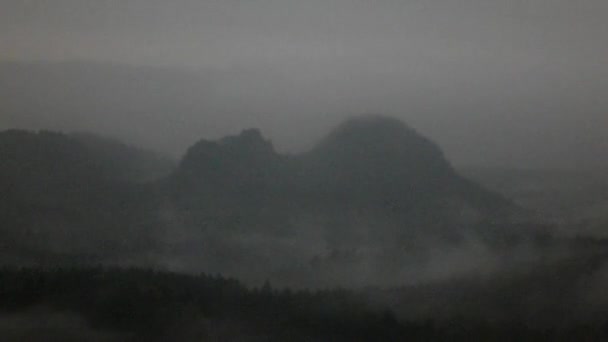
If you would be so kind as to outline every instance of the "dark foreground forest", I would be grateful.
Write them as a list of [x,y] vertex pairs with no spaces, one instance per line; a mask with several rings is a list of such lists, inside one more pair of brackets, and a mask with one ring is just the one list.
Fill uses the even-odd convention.
[[[374,311],[366,305],[363,297],[345,290],[309,291],[294,292],[274,289],[267,283],[262,288],[248,289],[238,281],[217,276],[199,275],[186,275],[138,269],[113,269],[91,268],[44,270],[38,269],[0,270],[0,304],[4,321],[16,316],[31,317],[31,324],[12,327],[2,324],[2,339],[33,341],[99,339],[135,341],[331,341],[398,341],[407,336],[412,337],[430,336],[432,329],[426,324],[400,324],[389,311]],[[58,315],[79,317],[81,321],[53,319]],[[44,321],[56,322],[56,326],[45,325]]]
[[608,338],[608,324],[592,325],[582,324],[550,328],[541,328],[514,323],[498,325],[478,322],[473,324],[465,318],[453,317],[450,321],[439,323],[430,320],[408,321],[397,319],[393,313],[369,304],[373,290],[352,291],[341,289],[309,291],[295,291],[274,288],[268,283],[259,288],[248,288],[236,280],[202,274],[188,275],[140,269],[106,269],[99,267],[82,269],[4,269],[0,271],[0,332],[4,341],[445,341],[487,340],[492,341],[579,341],[602,340]]

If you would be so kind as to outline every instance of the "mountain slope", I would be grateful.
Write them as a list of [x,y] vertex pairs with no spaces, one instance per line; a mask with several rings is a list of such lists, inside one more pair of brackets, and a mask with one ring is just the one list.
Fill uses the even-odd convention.
[[289,283],[300,282],[304,279],[330,283],[356,275],[362,282],[391,275],[426,258],[430,249],[459,243],[471,237],[499,241],[508,229],[497,227],[518,209],[508,201],[459,176],[444,157],[439,147],[398,120],[380,116],[355,117],[342,124],[310,151],[299,155],[280,155],[256,128],[215,141],[201,140],[189,149],[179,164],[169,176],[153,181],[140,181],[150,175],[139,172],[156,161],[148,155],[120,144],[82,135],[74,136],[45,132],[37,133],[10,131],[0,134],[0,185],[5,194],[0,215],[5,224],[2,231],[5,252],[25,255],[31,260],[54,260],[47,255],[68,255],[78,260],[78,255],[90,255],[93,260],[141,262],[151,255],[157,266],[181,270],[219,272],[255,282],[271,277]]
[[[17,260],[38,262],[75,261],[87,261],[87,255],[96,260],[102,256],[113,258],[126,253],[136,253],[149,246],[149,236],[134,238],[149,221],[147,217],[153,201],[148,195],[149,189],[137,183],[141,179],[149,176],[145,168],[162,169],[166,164],[149,158],[146,153],[96,137],[75,136],[43,131],[37,133],[13,130],[0,133],[0,191],[2,195],[0,214],[2,242],[0,251],[3,255],[22,256]],[[151,166],[157,163],[161,166]]]
[[[276,153],[269,141],[265,140],[257,130],[247,130],[236,136],[225,138],[217,142],[202,141],[191,147],[172,178],[181,190],[177,196],[195,198],[212,196],[215,203],[226,197],[233,199],[239,197],[262,210],[264,206],[292,203],[294,211],[310,210],[342,214],[354,210],[372,212],[381,217],[393,217],[404,231],[415,215],[444,219],[451,224],[478,222],[485,219],[497,218],[498,214],[511,212],[516,208],[508,201],[460,177],[453,169],[436,145],[396,119],[378,116],[365,116],[352,119],[339,126],[310,152],[294,156],[283,156]],[[466,210],[469,218],[464,218]]]
[[[189,149],[176,171],[163,184],[165,211],[171,219],[165,222],[168,231],[180,231],[181,238],[170,237],[182,255],[173,255],[181,263],[221,271],[240,265],[234,274],[243,277],[242,270],[264,270],[246,275],[258,280],[266,274],[289,278],[294,274],[311,274],[310,279],[319,279],[318,269],[326,269],[329,277],[341,273],[369,278],[375,276],[357,267],[363,266],[391,273],[390,268],[401,268],[421,257],[432,247],[457,243],[474,234],[477,238],[499,241],[505,229],[495,225],[509,222],[509,218],[520,210],[507,200],[461,177],[456,173],[437,146],[398,120],[380,116],[355,117],[341,125],[309,152],[298,155],[279,155],[258,130],[247,130],[238,135],[215,141],[202,140]],[[191,256],[184,262],[183,255]]]

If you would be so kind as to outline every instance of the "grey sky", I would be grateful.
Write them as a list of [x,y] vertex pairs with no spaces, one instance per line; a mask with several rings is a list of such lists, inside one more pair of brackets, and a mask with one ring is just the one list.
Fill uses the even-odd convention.
[[[454,161],[461,164],[506,164],[511,165],[552,163],[608,165],[608,100],[608,68],[604,65],[608,54],[608,0],[459,0],[410,1],[404,0],[220,0],[215,1],[107,0],[56,0],[50,1],[0,0],[0,59],[7,61],[24,60],[53,61],[108,61],[138,65],[184,67],[204,73],[227,73],[219,87],[221,96],[213,108],[224,108],[230,124],[217,124],[217,131],[192,129],[207,117],[183,117],[187,136],[224,134],[250,124],[262,127],[284,149],[299,149],[321,134],[323,128],[348,114],[371,111],[399,116],[440,143]],[[2,126],[23,126],[22,122],[14,116]],[[162,133],[151,128],[147,142]],[[66,125],[67,129],[89,128]],[[163,149],[182,148],[162,145]]]

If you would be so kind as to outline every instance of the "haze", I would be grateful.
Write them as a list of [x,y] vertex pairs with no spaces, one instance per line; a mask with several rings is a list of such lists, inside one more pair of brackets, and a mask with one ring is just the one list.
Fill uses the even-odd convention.
[[[608,2],[601,0],[521,0],[493,2],[479,0],[447,1],[324,1],[266,0],[244,1],[162,1],[158,0],[98,1],[57,0],[47,1],[1,0],[0,5],[0,104],[0,128],[42,128],[70,131],[92,131],[176,155],[201,137],[214,138],[248,127],[259,127],[283,152],[306,149],[336,123],[353,114],[371,112],[397,116],[438,142],[455,164],[524,167],[608,167],[608,113],[608,71],[605,67]],[[76,90],[91,84],[97,85],[85,96]],[[59,79],[62,86],[44,84]],[[40,72],[40,68],[60,73]]]

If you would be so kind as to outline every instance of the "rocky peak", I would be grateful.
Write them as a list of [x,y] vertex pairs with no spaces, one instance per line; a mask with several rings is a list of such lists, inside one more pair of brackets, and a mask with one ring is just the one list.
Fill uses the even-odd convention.
[[327,172],[333,173],[335,177],[358,182],[373,183],[390,179],[392,184],[398,179],[401,183],[416,184],[434,178],[442,178],[453,174],[452,168],[444,157],[442,152],[435,144],[412,129],[397,119],[383,116],[368,115],[353,118],[345,122],[332,131],[324,140],[311,151],[310,157]]
[[274,149],[272,143],[264,138],[258,129],[247,129],[236,135],[226,137],[216,141],[201,140],[189,149],[179,166],[178,173],[189,178],[193,177],[206,182],[234,183],[236,184],[263,181],[267,175],[275,170],[281,159]]

